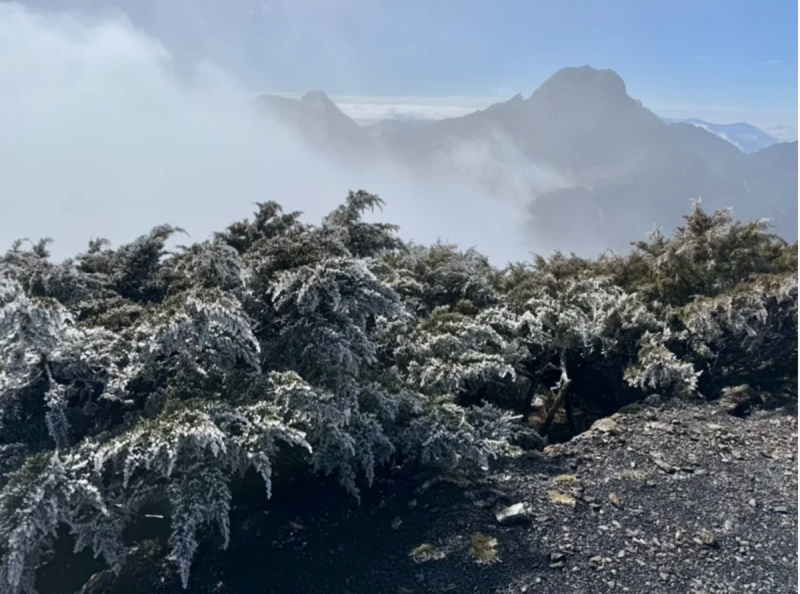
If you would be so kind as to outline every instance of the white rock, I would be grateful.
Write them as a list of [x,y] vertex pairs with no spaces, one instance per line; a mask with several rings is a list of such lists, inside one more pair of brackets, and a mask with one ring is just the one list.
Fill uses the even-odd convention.
[[523,503],[516,503],[497,512],[496,515],[497,522],[502,525],[509,525],[529,520],[528,511]]

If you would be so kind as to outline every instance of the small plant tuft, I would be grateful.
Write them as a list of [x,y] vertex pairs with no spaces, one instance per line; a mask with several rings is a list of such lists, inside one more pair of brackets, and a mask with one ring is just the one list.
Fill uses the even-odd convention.
[[479,564],[488,564],[495,563],[500,561],[497,548],[498,543],[497,539],[491,536],[480,533],[477,533],[472,536],[471,541],[470,555],[475,562]]

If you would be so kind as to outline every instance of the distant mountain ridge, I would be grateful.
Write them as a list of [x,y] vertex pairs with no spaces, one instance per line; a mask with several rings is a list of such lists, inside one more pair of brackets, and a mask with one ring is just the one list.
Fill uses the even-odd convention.
[[[797,143],[772,143],[762,150],[743,152],[730,142],[731,134],[750,139],[747,149],[776,139],[748,125],[718,128],[701,121],[667,123],[628,94],[624,80],[615,72],[584,66],[560,69],[527,98],[520,95],[464,116],[411,125],[391,124],[361,128],[320,92],[297,101],[264,97],[260,99],[271,115],[290,122],[318,149],[337,154],[357,152],[365,158],[389,158],[425,176],[464,175],[453,155],[471,154],[470,173],[489,195],[504,192],[513,176],[516,198],[529,203],[530,231],[562,248],[589,251],[610,247],[622,249],[654,225],[669,229],[680,223],[691,199],[700,197],[707,209],[732,207],[742,219],[773,217],[778,231],[792,241],[797,235]],[[541,189],[534,176],[519,175],[541,169],[552,171],[570,182],[553,189]]]
[[779,138],[773,137],[763,130],[751,124],[745,122],[729,124],[716,124],[694,118],[683,119],[669,118],[662,118],[667,124],[680,123],[691,124],[704,129],[731,143],[745,153],[753,153],[781,142]]

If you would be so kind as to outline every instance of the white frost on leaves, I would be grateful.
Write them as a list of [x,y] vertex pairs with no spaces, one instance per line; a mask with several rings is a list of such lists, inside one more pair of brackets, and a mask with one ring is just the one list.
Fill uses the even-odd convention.
[[186,589],[202,525],[214,525],[228,544],[232,480],[251,470],[259,474],[270,497],[275,463],[303,464],[313,472],[333,474],[353,497],[396,455],[438,468],[455,468],[467,463],[486,469],[492,457],[509,453],[521,428],[517,417],[495,405],[508,395],[532,394],[546,375],[560,374],[559,386],[581,388],[598,379],[613,388],[669,391],[681,395],[696,394],[702,372],[715,373],[709,362],[741,371],[743,361],[791,375],[783,351],[797,348],[797,279],[794,271],[760,275],[777,255],[792,257],[768,236],[764,222],[738,227],[729,211],[706,216],[697,206],[673,240],[656,233],[629,259],[609,258],[592,263],[559,255],[498,271],[479,253],[449,245],[416,246],[400,243],[391,224],[364,222],[362,214],[383,204],[378,197],[359,190],[317,227],[299,222],[299,213],[286,213],[274,202],[259,204],[254,219],[235,223],[209,241],[167,252],[167,240],[180,229],[164,225],[118,249],[94,239],[86,252],[60,264],[49,263],[46,240],[23,251],[21,241],[0,259],[0,592],[34,594],[35,571],[63,525],[71,530],[77,551],[88,548],[118,572],[126,561],[123,534],[143,505],[156,501],[171,506],[170,556]]
[[643,390],[652,389],[668,390],[678,396],[690,396],[696,392],[698,379],[701,375],[690,362],[682,361],[664,345],[671,336],[667,329],[663,333],[646,333],[641,340],[637,362],[626,369],[624,379],[630,385]]

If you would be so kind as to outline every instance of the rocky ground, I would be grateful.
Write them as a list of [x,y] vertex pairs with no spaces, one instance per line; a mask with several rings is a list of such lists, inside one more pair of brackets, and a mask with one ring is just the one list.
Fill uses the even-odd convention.
[[[406,480],[387,479],[358,506],[321,488],[276,497],[265,510],[242,503],[233,518],[231,545],[225,553],[210,545],[200,549],[188,591],[203,594],[348,594],[422,594],[442,592],[517,593],[738,593],[753,592],[786,593],[798,591],[797,416],[782,411],[757,413],[742,419],[711,405],[663,405],[656,403],[631,408],[594,424],[592,429],[565,443],[549,446],[545,451],[497,463],[487,477],[467,483],[442,481],[413,485]],[[83,589],[83,594],[182,593],[169,563],[153,561],[164,556],[156,544],[142,546],[118,579],[100,572]],[[43,570],[41,592],[74,592],[66,587],[70,567]]]

